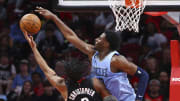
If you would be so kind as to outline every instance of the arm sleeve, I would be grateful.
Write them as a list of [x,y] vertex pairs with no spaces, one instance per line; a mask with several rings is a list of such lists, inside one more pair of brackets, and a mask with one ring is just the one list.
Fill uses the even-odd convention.
[[136,100],[138,100],[142,101],[143,99],[144,94],[146,90],[147,85],[149,80],[149,76],[147,72],[142,69],[143,68],[138,67],[137,72],[136,70],[135,77],[136,75],[139,79],[138,85],[138,89],[136,95]]

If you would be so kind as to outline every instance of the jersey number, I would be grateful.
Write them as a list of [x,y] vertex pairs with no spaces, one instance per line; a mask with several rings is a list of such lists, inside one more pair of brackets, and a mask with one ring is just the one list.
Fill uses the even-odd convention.
[[82,101],[88,101],[90,100],[86,97],[85,97],[80,100]]

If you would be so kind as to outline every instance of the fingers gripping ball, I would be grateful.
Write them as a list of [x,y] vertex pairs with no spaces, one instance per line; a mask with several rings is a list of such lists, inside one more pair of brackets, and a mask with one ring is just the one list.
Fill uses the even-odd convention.
[[28,34],[32,35],[35,34],[40,30],[41,26],[41,22],[39,18],[37,18],[39,17],[34,14],[27,14],[23,16],[20,21],[20,27],[23,32],[24,30],[28,32]]

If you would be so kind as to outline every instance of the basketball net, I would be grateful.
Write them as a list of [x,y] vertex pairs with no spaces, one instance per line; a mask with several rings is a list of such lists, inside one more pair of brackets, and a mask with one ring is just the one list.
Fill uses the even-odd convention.
[[127,30],[131,31],[139,32],[139,23],[140,17],[144,10],[146,4],[146,0],[123,0],[123,2],[122,4],[122,0],[109,0],[110,6],[110,7],[112,10],[114,14],[116,23],[115,30],[118,31],[122,31],[126,29],[129,29]]

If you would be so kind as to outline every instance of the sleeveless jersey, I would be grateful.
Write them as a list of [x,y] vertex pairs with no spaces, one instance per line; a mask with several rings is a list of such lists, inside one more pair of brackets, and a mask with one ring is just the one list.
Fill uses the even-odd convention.
[[8,80],[11,75],[11,65],[5,66],[0,65],[0,80]]
[[66,83],[68,90],[68,97],[67,101],[103,101],[101,97],[96,91],[94,88],[92,79],[86,79],[84,80],[80,83],[69,81],[66,82]]
[[95,77],[98,78],[103,81],[106,87],[110,92],[110,93],[118,99],[118,101],[135,101],[135,97],[136,97],[134,90],[129,82],[127,75],[128,74],[124,72],[120,72],[116,73],[111,72],[110,63],[111,65],[111,60],[114,55],[118,55],[120,54],[116,51],[112,51],[114,52],[110,52],[103,60],[99,60],[98,56],[98,52],[95,53],[92,58],[92,64],[91,77]]

